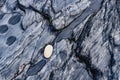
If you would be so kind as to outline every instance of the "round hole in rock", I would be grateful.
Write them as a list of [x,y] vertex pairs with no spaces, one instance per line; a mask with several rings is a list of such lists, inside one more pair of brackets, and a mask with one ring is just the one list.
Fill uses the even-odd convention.
[[0,32],[1,34],[7,32],[8,28],[8,26],[6,25],[0,25]]
[[6,44],[9,46],[13,44],[16,40],[16,37],[15,36],[11,36],[7,38]]
[[8,21],[9,24],[13,25],[17,24],[20,20],[21,19],[21,15],[19,14],[12,16]]

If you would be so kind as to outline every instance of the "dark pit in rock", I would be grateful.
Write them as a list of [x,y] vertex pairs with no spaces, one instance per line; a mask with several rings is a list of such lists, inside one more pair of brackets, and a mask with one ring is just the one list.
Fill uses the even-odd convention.
[[11,45],[16,41],[16,37],[15,36],[11,36],[7,38],[6,44],[10,46]]
[[64,51],[60,51],[60,56],[61,60],[65,60],[67,56],[67,51],[63,50]]
[[13,25],[17,24],[20,20],[21,19],[21,15],[19,14],[12,16],[8,21],[9,24]]
[[0,33],[2,34],[6,32],[7,32],[8,28],[8,26],[6,25],[0,25]]
[[30,66],[27,72],[27,75],[30,76],[35,75],[45,66],[46,62],[46,60],[43,60],[39,61],[39,62],[35,64]]
[[3,18],[5,14],[0,14],[0,19],[2,19]]

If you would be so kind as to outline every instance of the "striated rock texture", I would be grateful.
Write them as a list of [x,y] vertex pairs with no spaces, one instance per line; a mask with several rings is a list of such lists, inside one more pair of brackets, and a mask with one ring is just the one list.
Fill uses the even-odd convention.
[[[120,80],[120,0],[0,0],[0,80]],[[44,49],[47,44],[53,45],[53,52],[52,56],[48,59],[45,58],[43,54],[44,53]]]

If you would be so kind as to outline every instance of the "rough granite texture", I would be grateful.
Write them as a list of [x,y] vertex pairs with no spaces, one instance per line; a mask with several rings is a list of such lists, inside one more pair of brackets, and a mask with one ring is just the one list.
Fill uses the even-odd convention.
[[[0,0],[0,80],[120,80],[120,0]],[[47,60],[43,55],[44,49],[47,44],[51,44],[53,47],[53,53],[51,57]]]

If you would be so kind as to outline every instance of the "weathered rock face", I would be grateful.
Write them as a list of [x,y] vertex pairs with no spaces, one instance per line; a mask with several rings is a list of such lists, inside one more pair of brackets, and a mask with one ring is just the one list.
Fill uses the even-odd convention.
[[[0,80],[120,80],[120,0],[0,0]],[[53,50],[51,54],[48,58],[45,58],[44,53],[45,46],[49,44],[53,46]],[[46,53],[46,56],[48,51],[48,53],[49,49]]]

